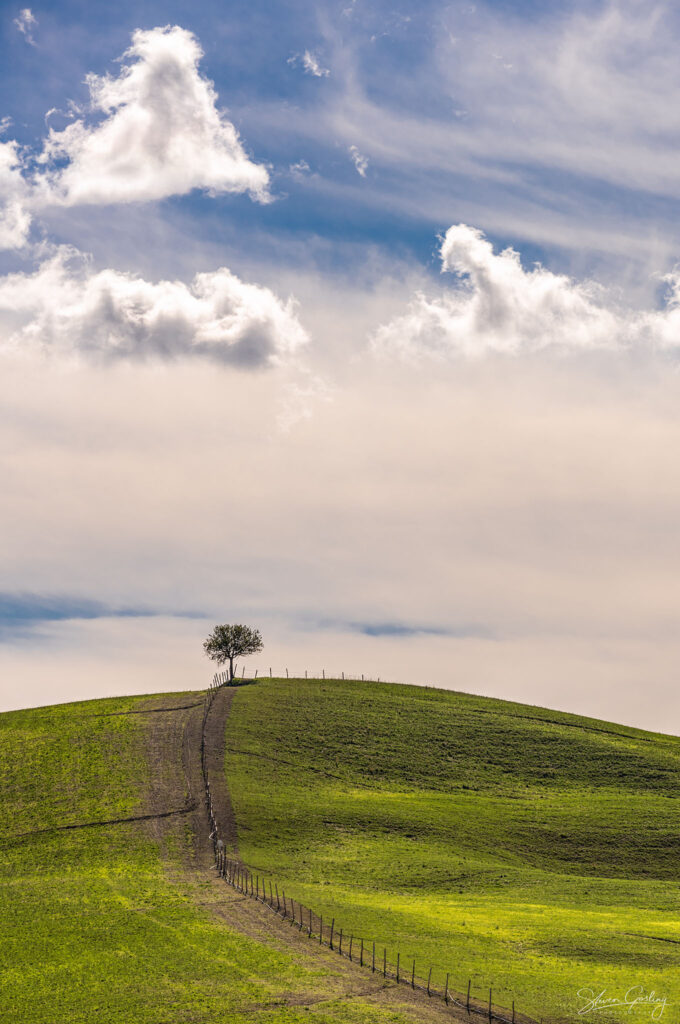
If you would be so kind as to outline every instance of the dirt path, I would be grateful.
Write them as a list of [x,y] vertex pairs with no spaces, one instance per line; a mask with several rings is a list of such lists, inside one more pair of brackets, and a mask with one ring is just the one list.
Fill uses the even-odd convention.
[[[234,890],[216,873],[201,767],[201,740],[204,703],[189,703],[186,694],[149,698],[148,707],[139,710],[149,716],[146,738],[146,754],[150,773],[148,819],[143,823],[158,844],[174,882],[190,890],[195,902],[239,933],[293,955],[301,965],[324,976],[324,991],[282,991],[280,1006],[315,1006],[325,1002],[359,999],[412,1017],[414,1023],[457,1019],[472,1024],[482,1019],[423,995],[345,959],[275,914],[272,910]],[[228,716],[236,691],[225,687],[216,693],[205,726],[205,749],[215,816],[232,859],[238,859],[238,834],[224,768]],[[178,807],[190,809],[182,817],[167,813]],[[258,1007],[251,1006],[245,1016],[257,1013]]]

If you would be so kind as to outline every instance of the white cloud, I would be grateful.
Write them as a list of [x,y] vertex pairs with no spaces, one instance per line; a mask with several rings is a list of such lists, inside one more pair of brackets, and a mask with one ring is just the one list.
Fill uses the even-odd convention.
[[357,147],[354,145],[349,146],[349,152],[356,169],[360,176],[365,177],[369,162],[367,157],[361,154]]
[[530,271],[523,270],[518,253],[509,248],[497,254],[481,231],[461,223],[448,229],[441,246],[442,269],[464,279],[454,291],[433,297],[417,293],[407,313],[380,327],[373,338],[374,349],[411,358],[428,357],[439,359],[482,356],[489,353],[520,354],[548,349],[571,350],[621,350],[638,346],[661,350],[680,349],[680,271],[664,276],[670,296],[664,309],[657,311],[627,311],[608,304],[605,292],[592,282],[579,283],[566,276],[555,274],[538,265]]
[[36,45],[32,34],[32,30],[38,23],[30,8],[26,8],[21,10],[19,14],[14,20],[14,24],[19,31],[26,39],[29,44]]
[[28,188],[22,174],[22,163],[21,156],[17,143],[13,141],[4,142],[0,141],[0,249],[9,249],[20,248],[27,240],[31,221],[31,217],[26,207]]
[[0,321],[3,325],[4,348],[51,350],[103,360],[119,359],[140,360],[196,356],[247,369],[275,365],[292,356],[309,338],[298,320],[293,299],[284,303],[268,288],[245,283],[225,268],[196,275],[189,286],[179,281],[152,282],[112,269],[94,271],[85,256],[67,247],[61,247],[32,274],[14,273],[0,279]]
[[310,167],[306,160],[302,159],[294,164],[289,165],[289,171],[293,177],[299,180],[305,178],[310,172]]
[[194,34],[177,26],[135,31],[118,76],[88,74],[92,109],[106,115],[99,123],[90,126],[81,118],[61,130],[51,129],[40,159],[47,169],[36,181],[42,203],[67,205],[146,201],[203,189],[213,194],[249,192],[254,199],[267,202],[269,177],[266,167],[253,163],[244,150],[235,127],[216,106],[217,97],[212,83],[198,72],[202,51]]
[[321,64],[319,59],[314,53],[307,49],[303,54],[295,54],[286,62],[292,66],[300,64],[306,74],[310,74],[315,77],[329,77],[330,71]]

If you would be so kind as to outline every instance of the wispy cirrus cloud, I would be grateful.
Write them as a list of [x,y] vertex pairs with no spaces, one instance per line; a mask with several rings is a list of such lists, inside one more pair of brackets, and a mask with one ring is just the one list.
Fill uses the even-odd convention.
[[318,56],[307,48],[302,54],[295,54],[288,59],[287,63],[292,66],[300,66],[306,74],[312,75],[314,77],[329,77],[331,71],[322,65]]
[[361,153],[356,145],[351,145],[349,148],[349,152],[353,163],[359,175],[365,178],[369,163],[368,158]]
[[38,26],[38,21],[29,7],[21,10],[19,14],[14,20],[14,25],[30,45],[35,45],[35,41],[33,37],[33,28]]
[[[593,273],[603,267],[614,278],[625,264],[635,287],[644,290],[640,279],[680,250],[679,218],[680,186],[676,164],[680,101],[680,77],[675,56],[680,38],[680,14],[670,2],[643,5],[635,0],[612,0],[531,11],[484,1],[475,4],[425,5],[433,20],[413,19],[401,44],[389,40],[367,47],[385,9],[358,10],[340,29],[329,26],[323,44],[333,68],[333,88],[295,108],[272,99],[249,109],[249,123],[262,131],[284,130],[310,149],[314,144],[330,155],[337,144],[370,153],[375,182],[337,181],[329,175],[310,184],[323,201],[350,205],[350,198],[384,214],[427,220],[435,229],[456,217],[503,238],[539,245],[564,268]],[[393,75],[394,61],[408,41],[408,79]]]

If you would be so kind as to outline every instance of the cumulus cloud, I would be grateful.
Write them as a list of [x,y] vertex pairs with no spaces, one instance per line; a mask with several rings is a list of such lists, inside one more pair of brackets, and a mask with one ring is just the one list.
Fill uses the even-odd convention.
[[550,349],[574,350],[619,349],[641,345],[660,350],[680,347],[680,270],[664,277],[670,293],[663,310],[631,312],[607,304],[605,292],[592,282],[579,283],[566,276],[553,273],[539,265],[524,271],[518,253],[510,247],[497,254],[482,232],[463,223],[449,228],[440,249],[442,271],[454,273],[460,280],[459,287],[447,294],[433,297],[417,293],[407,313],[380,327],[373,340],[375,349],[413,357],[427,356],[442,359],[459,356],[474,357],[492,353],[517,354]]
[[10,249],[19,248],[25,244],[30,229],[31,217],[26,207],[26,202],[29,190],[22,173],[22,161],[20,151],[15,141],[0,142],[0,249]]
[[351,145],[349,148],[349,152],[356,169],[360,176],[365,177],[369,162],[367,157],[364,156],[359,150],[356,145]]
[[[251,162],[232,123],[219,111],[213,84],[198,71],[202,50],[193,34],[176,26],[135,31],[118,76],[88,74],[92,112],[104,115],[94,124],[88,123],[81,110],[72,103],[66,116],[75,119],[62,130],[50,128],[46,141],[29,171],[29,157],[14,141],[0,142],[0,248],[18,248],[26,242],[34,212],[50,207],[152,201],[201,189],[211,194],[248,192],[255,201],[269,202],[269,173],[265,166]],[[20,24],[30,27],[31,22],[27,8]],[[0,132],[6,131],[9,120],[0,121]],[[53,108],[46,116],[46,122],[57,111]]]
[[14,25],[30,45],[36,45],[32,34],[32,30],[38,23],[30,8],[26,8],[21,10],[19,14],[14,20]]
[[330,71],[321,64],[319,59],[314,53],[307,49],[303,54],[294,54],[287,62],[292,66],[301,65],[305,74],[310,74],[315,77],[329,77]]
[[92,110],[104,113],[102,121],[90,126],[81,117],[60,131],[51,128],[40,159],[46,170],[36,183],[43,202],[68,205],[156,200],[201,189],[213,194],[249,192],[255,200],[268,201],[269,174],[264,166],[253,163],[245,152],[236,129],[216,106],[217,98],[212,82],[200,74],[199,63],[203,54],[195,35],[177,26],[134,31],[131,46],[121,58],[124,62],[118,76],[88,74]]
[[112,269],[94,271],[86,257],[71,248],[61,247],[32,274],[13,273],[0,280],[0,316],[5,350],[32,348],[84,356],[101,360],[123,359],[136,360],[196,356],[249,370],[279,364],[309,340],[296,315],[294,299],[283,302],[267,288],[243,282],[226,268],[196,275],[189,286],[179,281],[152,282]]

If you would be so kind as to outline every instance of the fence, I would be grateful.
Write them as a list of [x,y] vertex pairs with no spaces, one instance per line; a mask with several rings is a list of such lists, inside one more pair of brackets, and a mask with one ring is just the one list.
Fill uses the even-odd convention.
[[514,999],[509,1010],[494,1006],[492,988],[488,989],[488,999],[472,995],[472,979],[468,979],[465,994],[450,984],[451,973],[429,965],[419,972],[416,958],[388,957],[387,946],[344,931],[333,918],[329,921],[281,890],[273,879],[255,874],[239,861],[229,857],[220,836],[212,800],[205,751],[205,726],[215,695],[222,684],[217,678],[223,674],[218,673],[207,691],[201,735],[201,763],[216,866],[219,875],[237,891],[261,903],[308,937],[362,967],[434,998],[442,999],[446,1005],[505,1024],[535,1024],[534,1019],[515,1011]]
[[[376,678],[365,674],[352,674],[343,672],[339,675],[331,675],[327,676],[324,669],[321,670],[321,676],[309,675],[306,668],[303,675],[289,674],[289,669],[285,668],[285,678],[325,679],[340,679],[345,680],[381,682],[380,676]],[[212,685],[216,687],[225,684],[229,683],[229,675],[227,671],[222,671],[214,673]],[[245,679],[245,665],[241,665],[241,677],[235,671],[235,678]],[[271,666],[268,670],[268,678],[273,678]],[[259,670],[255,669],[253,678],[258,679]],[[284,678],[283,676],[277,676],[277,678]]]

